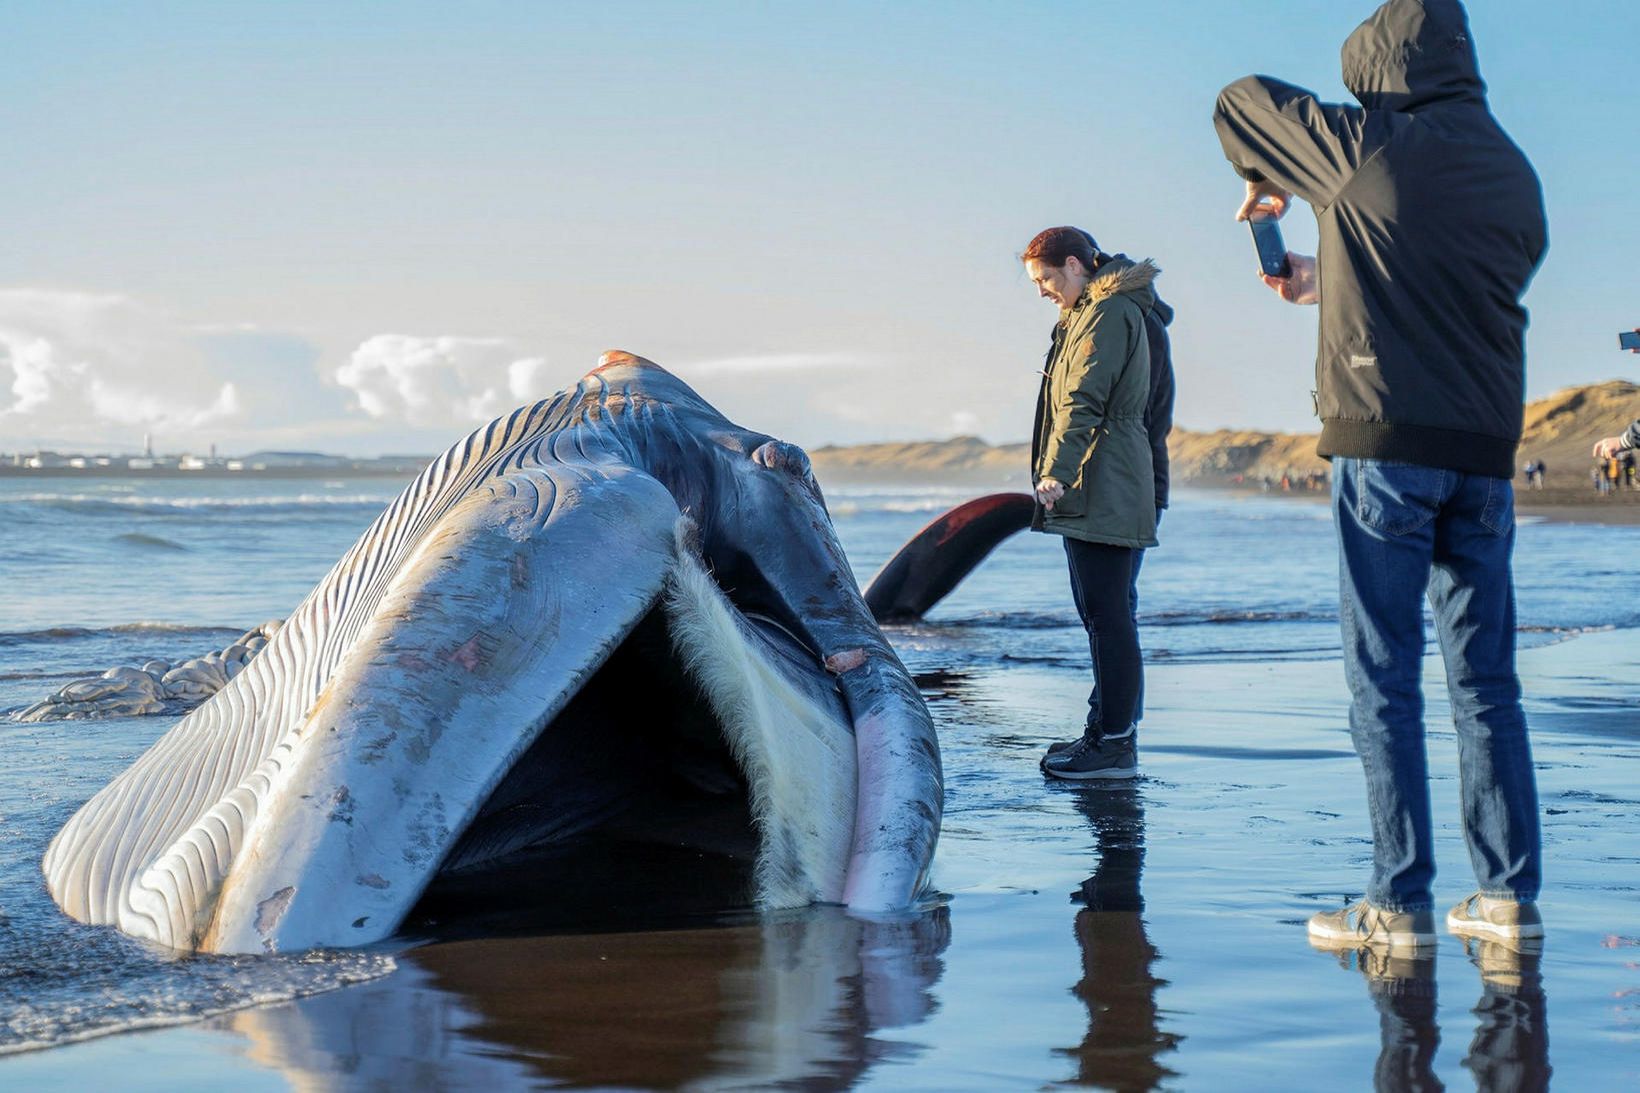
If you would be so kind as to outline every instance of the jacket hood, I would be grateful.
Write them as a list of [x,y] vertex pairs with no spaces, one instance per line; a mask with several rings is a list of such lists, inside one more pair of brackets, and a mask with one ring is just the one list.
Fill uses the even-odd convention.
[[[1152,284],[1153,303],[1149,310],[1159,319],[1163,326],[1170,325],[1175,315],[1175,310],[1158,295],[1154,295],[1154,287]],[[1118,253],[1110,257],[1127,262],[1132,261],[1125,253]],[[1152,264],[1152,269],[1156,268]]]
[[1092,304],[1119,294],[1131,295],[1141,310],[1151,310],[1156,302],[1152,284],[1161,271],[1149,258],[1136,262],[1120,257],[1114,257],[1096,272],[1085,290],[1085,299]]
[[1486,87],[1481,77],[1465,10],[1459,0],[1387,0],[1349,36],[1340,51],[1344,83],[1365,108],[1408,112],[1439,103],[1470,101],[1484,102]]

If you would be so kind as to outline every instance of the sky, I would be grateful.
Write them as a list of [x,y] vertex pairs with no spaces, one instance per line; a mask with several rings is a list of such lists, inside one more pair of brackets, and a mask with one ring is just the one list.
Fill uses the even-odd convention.
[[[1223,159],[1210,120],[1218,89],[1249,72],[1269,73],[1344,101],[1337,50],[1371,2],[1156,0],[1150,3],[418,3],[2,1],[6,41],[0,72],[0,224],[0,449],[137,450],[148,433],[159,451],[309,449],[364,454],[435,452],[499,412],[570,386],[612,347],[667,365],[738,423],[806,445],[978,435],[998,444],[1026,438],[1054,308],[1039,298],[1014,257],[1040,228],[1070,222],[1092,231],[1106,249],[1155,259],[1174,321],[1179,425],[1309,431],[1316,311],[1283,304],[1258,282],[1249,233],[1232,219],[1244,188]],[[1551,250],[1529,293],[1528,396],[1634,373],[1640,359],[1617,351],[1616,332],[1640,326],[1639,6],[1625,0],[1474,0],[1469,16],[1494,112],[1539,170],[1549,214]],[[1284,224],[1293,250],[1314,251],[1314,220],[1302,206]]]

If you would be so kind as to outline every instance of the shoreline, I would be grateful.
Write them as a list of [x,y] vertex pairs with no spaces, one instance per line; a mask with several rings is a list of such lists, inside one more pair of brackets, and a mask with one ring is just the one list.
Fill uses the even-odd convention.
[[[169,468],[138,469],[82,468],[18,468],[0,465],[0,479],[70,481],[118,480],[303,481],[342,478],[378,478],[411,480],[418,471],[379,466],[300,467],[230,470],[215,467],[196,470]],[[1588,486],[1529,489],[1516,482],[1516,514],[1564,523],[1628,526],[1640,525],[1640,490],[1621,490],[1601,495]],[[1001,481],[966,475],[896,478],[867,474],[825,474],[825,468],[816,468],[823,487],[847,489],[972,489],[976,496],[985,492],[1026,491],[1023,482],[1010,475]],[[1324,503],[1329,499],[1328,490],[1297,487],[1286,491],[1220,481],[1183,480],[1173,483],[1175,490]]]
[[[1530,516],[1561,523],[1630,526],[1640,525],[1640,490],[1622,490],[1603,495],[1594,493],[1593,489],[1570,489],[1566,488],[1526,489],[1517,484],[1515,495],[1516,516]],[[1197,483],[1176,483],[1176,489],[1325,504],[1331,497],[1326,489],[1264,490],[1246,486]]]

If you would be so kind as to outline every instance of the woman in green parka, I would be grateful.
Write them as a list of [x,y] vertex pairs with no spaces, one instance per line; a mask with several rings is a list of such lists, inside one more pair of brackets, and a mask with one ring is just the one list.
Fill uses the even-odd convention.
[[1144,314],[1156,305],[1151,285],[1159,271],[1149,260],[1135,262],[1102,254],[1090,235],[1074,227],[1056,227],[1037,234],[1020,257],[1039,294],[1060,306],[1038,400],[1032,450],[1032,473],[1038,505],[1031,528],[1062,535],[1068,561],[1073,598],[1089,638],[1095,681],[1082,738],[1052,747],[1041,765],[1048,775],[1076,780],[1134,778],[1138,772],[1134,715],[1142,684],[1142,660],[1129,597],[1137,553],[1156,544],[1156,510],[1151,449],[1144,416],[1150,391],[1150,361]]

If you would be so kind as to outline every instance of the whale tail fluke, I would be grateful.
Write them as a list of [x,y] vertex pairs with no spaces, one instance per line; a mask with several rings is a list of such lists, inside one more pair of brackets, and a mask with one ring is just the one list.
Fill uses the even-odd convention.
[[902,547],[875,576],[863,595],[878,623],[916,621],[955,588],[1001,542],[1029,526],[1035,499],[1030,494],[1009,492],[986,495],[964,503],[938,516]]

